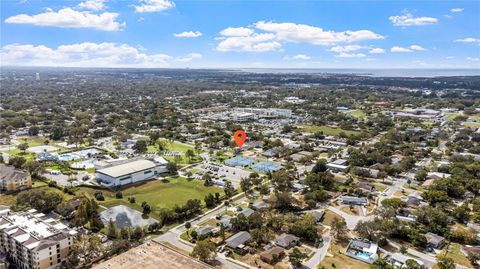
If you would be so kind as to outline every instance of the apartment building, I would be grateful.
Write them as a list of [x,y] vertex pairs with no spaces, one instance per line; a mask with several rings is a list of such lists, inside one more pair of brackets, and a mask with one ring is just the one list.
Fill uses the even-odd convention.
[[0,217],[0,251],[7,255],[15,266],[20,269],[48,269],[59,268],[69,255],[73,244],[73,240],[77,232],[69,228],[65,225],[36,211],[35,208],[25,212],[10,212]]
[[29,174],[23,171],[12,166],[7,165],[0,163],[0,191],[13,192],[28,188],[32,186],[31,178]]

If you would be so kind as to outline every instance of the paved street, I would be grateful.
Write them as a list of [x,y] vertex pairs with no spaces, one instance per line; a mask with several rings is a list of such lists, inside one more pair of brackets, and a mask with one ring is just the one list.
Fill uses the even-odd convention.
[[355,228],[358,222],[363,221],[367,221],[372,220],[374,219],[373,215],[371,216],[356,216],[348,214],[344,212],[339,209],[332,206],[328,206],[327,208],[333,212],[339,215],[344,218],[347,224],[347,228],[350,230],[356,229]]
[[[180,235],[186,231],[185,224],[183,223],[171,229],[167,232],[152,240],[160,242],[166,242],[171,244],[180,249],[190,252],[193,250],[193,245],[186,242],[180,239]],[[190,221],[192,227],[200,223],[212,218],[226,210],[226,206],[221,205],[196,218]],[[222,253],[218,253],[217,257],[216,259],[226,267],[234,269],[255,268],[245,264],[239,265],[240,261],[232,262],[230,258],[225,257]],[[235,200],[235,197],[233,197],[234,202],[237,206],[248,199],[245,197]]]
[[326,254],[327,253],[332,239],[330,234],[329,233],[323,238],[324,240],[323,245],[319,248],[317,250],[313,256],[310,259],[303,263],[303,266],[307,267],[312,269],[317,268],[318,264],[323,260]]

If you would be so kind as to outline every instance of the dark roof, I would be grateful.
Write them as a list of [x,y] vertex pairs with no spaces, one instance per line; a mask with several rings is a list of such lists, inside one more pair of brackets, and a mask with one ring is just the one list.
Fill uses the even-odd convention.
[[225,241],[228,246],[234,248],[238,247],[240,245],[245,243],[250,240],[251,237],[249,233],[245,231],[241,231],[232,236]]

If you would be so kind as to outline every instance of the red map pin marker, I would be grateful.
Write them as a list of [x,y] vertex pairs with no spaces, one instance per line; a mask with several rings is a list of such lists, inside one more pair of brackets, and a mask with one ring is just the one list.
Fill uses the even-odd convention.
[[246,134],[244,130],[237,130],[234,134],[234,139],[236,143],[236,145],[240,148],[242,147],[244,142],[245,142],[246,138]]

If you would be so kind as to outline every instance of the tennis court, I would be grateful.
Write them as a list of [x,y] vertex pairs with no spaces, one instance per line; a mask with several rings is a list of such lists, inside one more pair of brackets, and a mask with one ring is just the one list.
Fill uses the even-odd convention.
[[281,165],[277,163],[269,162],[261,162],[251,166],[252,169],[256,171],[263,172],[273,172],[279,170],[281,167]]
[[253,161],[247,158],[239,157],[235,157],[230,159],[229,159],[225,161],[225,164],[229,166],[236,167],[246,167],[253,163]]

